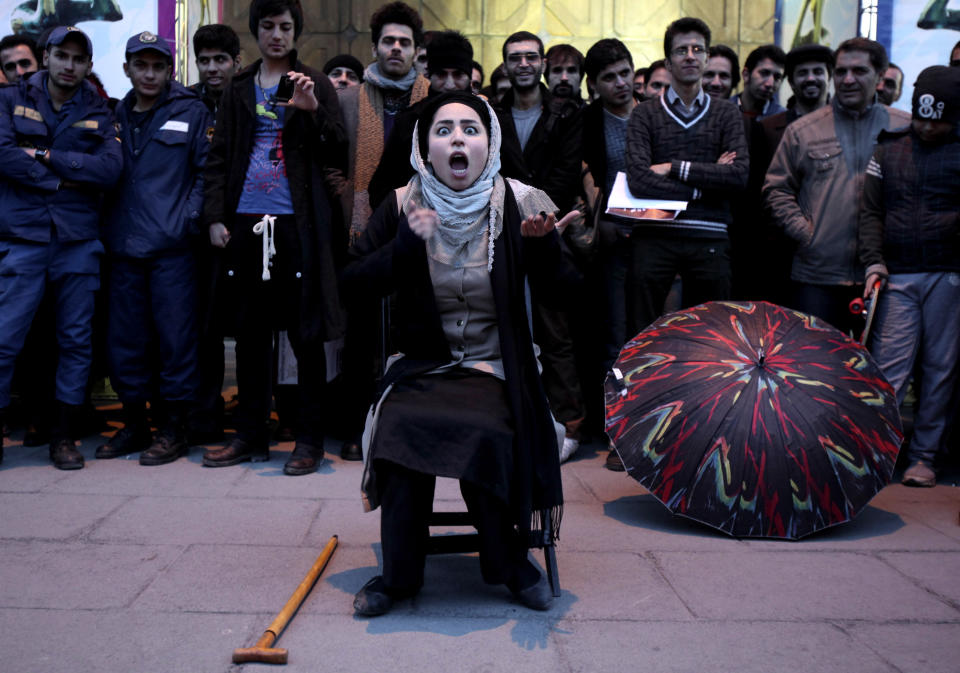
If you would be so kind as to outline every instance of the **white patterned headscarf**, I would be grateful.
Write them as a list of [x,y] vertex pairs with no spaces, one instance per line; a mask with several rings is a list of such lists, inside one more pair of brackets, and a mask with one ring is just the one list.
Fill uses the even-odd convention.
[[[488,254],[486,259],[488,271],[492,270],[494,242],[502,229],[504,196],[505,192],[503,178],[499,176],[500,166],[501,130],[495,112],[484,100],[490,119],[488,154],[483,171],[473,184],[460,191],[454,190],[437,178],[431,165],[421,156],[419,144],[419,121],[414,129],[411,156],[411,164],[418,173],[409,182],[404,206],[414,201],[437,212],[440,220],[437,232],[427,243],[429,253],[433,258],[456,267],[472,266],[475,249],[486,235]],[[453,98],[450,103],[461,102]]]

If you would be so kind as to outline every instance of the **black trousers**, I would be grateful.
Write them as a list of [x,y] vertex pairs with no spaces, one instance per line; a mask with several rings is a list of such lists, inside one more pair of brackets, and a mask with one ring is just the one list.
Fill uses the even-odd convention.
[[707,301],[730,299],[731,293],[730,244],[726,239],[711,239],[646,236],[636,235],[631,236],[632,259],[630,276],[632,284],[628,335],[635,335],[662,315],[665,301],[677,274],[681,276],[683,284],[683,307],[694,306]]
[[269,440],[268,421],[271,407],[273,375],[275,367],[274,344],[276,330],[286,329],[298,364],[297,423],[295,434],[297,441],[321,448],[324,435],[324,418],[326,399],[326,362],[323,344],[305,344],[300,340],[301,254],[293,216],[278,216],[276,223],[275,243],[277,251],[269,280],[261,280],[262,241],[250,231],[258,216],[237,215],[227,250],[228,264],[236,281],[237,310],[236,323],[238,402],[235,424],[239,437],[253,444],[255,450],[265,450]]
[[[381,538],[384,582],[391,589],[411,593],[422,587],[427,545],[429,535],[428,520],[432,510],[436,476],[414,471],[392,462],[380,460],[376,465],[381,504]],[[527,547],[512,524],[506,504],[474,484],[461,479],[460,488],[468,510],[473,517],[479,534],[481,575],[487,584],[506,584],[512,588],[526,588],[538,580],[540,573],[527,558]]]

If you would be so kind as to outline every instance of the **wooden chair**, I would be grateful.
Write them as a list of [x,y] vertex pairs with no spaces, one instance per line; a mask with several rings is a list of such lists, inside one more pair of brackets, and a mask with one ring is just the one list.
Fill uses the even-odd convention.
[[[559,597],[561,593],[554,541],[551,532],[553,524],[549,510],[544,515],[542,528],[531,530],[527,548],[539,548],[543,550],[547,577],[554,597]],[[443,533],[430,536],[427,548],[427,555],[479,552],[479,533],[471,533]],[[433,511],[428,523],[429,527],[467,527],[476,528],[470,513],[466,511],[444,512]],[[390,330],[390,297],[385,297],[381,305],[380,361],[381,376],[389,354]]]

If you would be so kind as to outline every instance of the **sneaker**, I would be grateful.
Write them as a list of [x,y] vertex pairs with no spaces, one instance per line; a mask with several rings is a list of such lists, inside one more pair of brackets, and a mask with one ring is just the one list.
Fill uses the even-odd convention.
[[932,487],[936,485],[936,474],[932,468],[923,461],[913,461],[904,474],[901,483],[906,486],[919,487]]
[[579,447],[579,440],[578,440],[568,436],[564,438],[562,446],[560,447],[559,456],[560,463],[564,463],[576,452]]

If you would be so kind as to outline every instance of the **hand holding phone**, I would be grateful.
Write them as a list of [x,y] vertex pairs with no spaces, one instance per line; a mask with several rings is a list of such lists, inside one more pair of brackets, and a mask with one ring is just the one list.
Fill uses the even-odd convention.
[[276,103],[284,104],[289,102],[292,98],[294,94],[294,83],[288,74],[283,74],[280,79],[274,98]]

